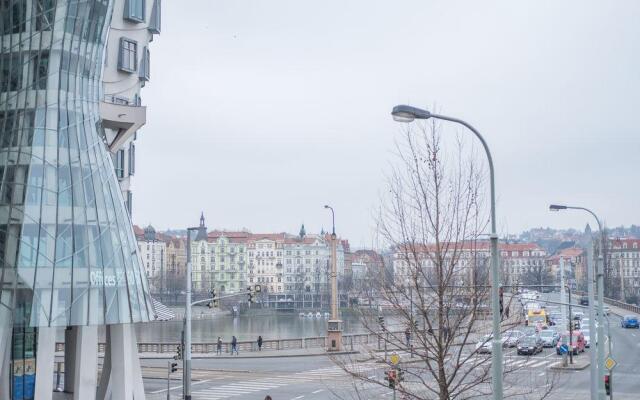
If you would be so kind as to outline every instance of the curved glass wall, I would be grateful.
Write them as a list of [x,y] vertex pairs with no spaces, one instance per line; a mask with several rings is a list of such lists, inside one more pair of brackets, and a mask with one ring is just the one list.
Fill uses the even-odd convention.
[[111,159],[102,139],[99,111],[101,77],[105,40],[112,10],[112,0],[0,0],[0,309],[17,310],[20,305],[30,304],[30,312],[13,318],[15,326],[55,326],[129,323],[153,320],[153,308],[132,228],[117,181]]

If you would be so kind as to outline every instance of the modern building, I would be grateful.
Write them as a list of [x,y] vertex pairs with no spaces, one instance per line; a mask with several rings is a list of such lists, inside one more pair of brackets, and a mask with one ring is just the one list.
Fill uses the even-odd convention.
[[100,103],[100,112],[105,141],[112,156],[115,170],[130,216],[132,212],[133,195],[132,190],[132,179],[136,170],[136,141],[139,130],[146,122],[146,108],[142,103],[141,90],[150,79],[150,53],[149,44],[161,30],[161,0],[114,0],[112,16],[106,46],[102,85],[102,97]]
[[[111,156],[120,139],[104,139],[108,128],[130,138],[140,118],[127,119],[131,107],[118,111],[104,102],[103,66],[112,15],[144,21],[160,11],[159,1],[127,0],[18,0],[0,2],[0,393],[0,400],[52,399],[56,331],[64,328],[65,389],[75,399],[144,399],[144,393],[133,324],[153,320],[155,315],[144,268]],[[106,326],[107,348],[98,384],[98,326]],[[107,121],[122,119],[120,126],[102,121],[101,116]],[[115,61],[107,52],[106,61]],[[119,55],[132,55],[124,50]]]

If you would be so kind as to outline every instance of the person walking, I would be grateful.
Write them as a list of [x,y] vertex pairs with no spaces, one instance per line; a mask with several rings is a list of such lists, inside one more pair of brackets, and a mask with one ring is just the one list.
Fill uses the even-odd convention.
[[222,340],[220,336],[218,336],[216,347],[216,355],[222,355]]
[[405,331],[406,346],[409,347],[410,347],[411,337],[411,332],[409,328],[408,327]]
[[271,396],[269,395],[267,395],[264,400],[273,400]]
[[231,354],[232,356],[235,350],[236,355],[239,355],[237,345],[237,339],[235,335],[232,338],[232,343],[231,341],[232,347]]
[[262,346],[263,342],[263,339],[261,335],[260,335],[257,340],[257,343],[259,351],[261,351]]

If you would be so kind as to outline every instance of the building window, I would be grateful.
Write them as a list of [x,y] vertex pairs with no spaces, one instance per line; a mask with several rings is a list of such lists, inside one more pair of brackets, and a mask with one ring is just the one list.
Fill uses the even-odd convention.
[[133,142],[130,144],[129,151],[129,175],[134,175],[135,173],[135,145]]
[[132,191],[127,191],[126,194],[126,208],[130,217],[132,214]]
[[123,71],[130,72],[135,72],[137,68],[137,42],[133,40],[125,38],[120,38],[120,45],[118,63],[118,69]]
[[156,34],[160,34],[161,28],[161,0],[155,0],[152,9],[148,29],[151,33]]
[[124,178],[125,153],[124,150],[125,149],[121,149],[116,152],[115,157],[115,168],[116,176],[120,179]]
[[143,52],[141,63],[141,67],[139,71],[139,79],[143,81],[149,81],[150,77],[150,52],[148,48],[149,47],[144,47]]
[[134,22],[144,22],[145,18],[145,0],[125,0],[124,18]]
[[34,89],[39,89],[43,90],[46,89],[48,72],[49,56],[49,52],[41,52],[36,59],[35,70],[33,76],[33,85]]
[[36,11],[35,9],[36,19],[36,31],[49,31],[52,29],[55,10],[56,6],[54,0],[37,0],[35,3]]

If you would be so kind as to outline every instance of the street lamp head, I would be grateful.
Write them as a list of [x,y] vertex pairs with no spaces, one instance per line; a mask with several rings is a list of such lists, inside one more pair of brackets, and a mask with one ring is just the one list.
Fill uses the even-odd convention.
[[564,205],[560,205],[552,204],[549,206],[549,210],[551,211],[555,211],[566,210],[568,207]]
[[325,210],[326,209],[329,209],[331,207],[328,205],[324,205]]
[[428,119],[431,117],[431,113],[429,111],[406,105],[396,105],[393,109],[391,114],[394,120],[398,122],[404,122],[406,123],[411,122],[415,119]]

